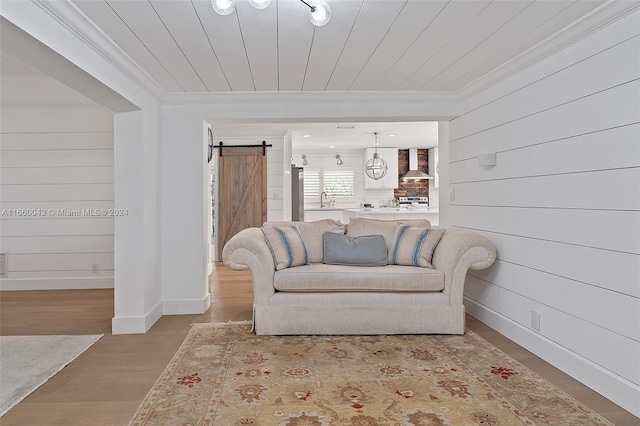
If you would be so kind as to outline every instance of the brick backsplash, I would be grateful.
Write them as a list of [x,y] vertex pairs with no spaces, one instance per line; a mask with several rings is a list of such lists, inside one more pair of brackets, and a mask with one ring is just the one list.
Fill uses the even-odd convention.
[[[410,180],[404,181],[400,179],[399,188],[394,190],[394,197],[429,197],[429,180]],[[409,169],[409,149],[398,149],[398,168],[399,176],[402,177]],[[428,165],[428,157],[429,153],[428,149],[418,149],[418,169],[429,174]]]

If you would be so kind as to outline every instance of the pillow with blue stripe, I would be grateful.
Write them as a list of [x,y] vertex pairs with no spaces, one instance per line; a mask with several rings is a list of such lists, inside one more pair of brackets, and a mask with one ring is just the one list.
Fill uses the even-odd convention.
[[396,230],[392,244],[388,254],[388,263],[395,265],[416,266],[429,268],[433,268],[432,261],[433,253],[445,230],[444,228],[420,228],[407,225],[401,225]]
[[262,227],[261,230],[265,236],[272,253],[276,270],[286,269],[286,268],[308,264],[308,257],[307,250],[299,230],[297,226],[293,225],[292,226],[274,227]]

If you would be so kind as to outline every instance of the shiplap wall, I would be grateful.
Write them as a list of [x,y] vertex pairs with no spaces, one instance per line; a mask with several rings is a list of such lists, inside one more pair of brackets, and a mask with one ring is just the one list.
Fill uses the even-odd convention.
[[[114,219],[108,216],[72,216],[59,210],[80,211],[87,209],[114,209],[113,113],[103,108],[90,106],[77,108],[15,107],[3,108],[0,147],[0,252],[8,252],[8,275],[0,279],[0,290],[93,288],[113,288],[114,250]],[[37,214],[29,217],[17,216],[16,209]],[[97,264],[97,273],[92,270],[92,264]]]
[[[640,415],[640,183],[640,14],[637,10],[466,101],[464,114],[451,122],[449,152],[451,202],[449,224],[474,229],[489,237],[498,247],[498,259],[492,269],[470,273],[465,288],[467,311],[631,411]],[[478,165],[478,155],[497,152],[497,164],[493,167]],[[532,311],[540,312],[540,332],[532,330]]]

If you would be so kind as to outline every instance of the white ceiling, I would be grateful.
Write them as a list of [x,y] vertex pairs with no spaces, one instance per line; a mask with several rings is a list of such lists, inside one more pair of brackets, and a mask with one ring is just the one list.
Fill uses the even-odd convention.
[[376,137],[373,133],[377,133],[378,147],[417,148],[430,148],[438,145],[438,122],[357,122],[349,123],[341,122],[339,123],[263,123],[259,124],[235,123],[213,123],[215,141],[221,140],[230,144],[234,141],[226,138],[238,135],[245,137],[265,138],[269,136],[279,136],[290,132],[295,150],[322,150],[335,147],[350,149],[360,149],[374,146]]
[[605,2],[590,0],[569,1],[527,0],[327,0],[333,12],[330,22],[322,27],[314,27],[307,18],[308,8],[298,0],[273,0],[271,5],[262,10],[255,9],[245,0],[237,0],[236,10],[231,15],[221,16],[213,11],[209,0],[71,0],[75,5],[138,64],[167,92],[314,91],[458,91],[584,16]]
[[[493,0],[327,0],[332,10],[332,18],[326,26],[314,27],[307,18],[308,8],[298,0],[273,0],[270,6],[262,10],[253,9],[246,0],[237,0],[236,10],[231,15],[221,16],[212,11],[210,0],[69,0],[167,93],[204,92],[311,91],[361,91],[458,92],[497,70],[605,4],[605,0]],[[373,132],[378,132],[380,146],[429,147],[437,145],[436,123],[355,123],[352,130],[334,130],[335,123],[214,123],[216,136],[279,136],[288,132],[292,134],[296,148],[309,149],[337,144],[355,148],[373,145]],[[0,97],[1,105],[56,104],[89,105],[92,101],[60,83],[18,63],[14,58],[3,57],[0,67],[2,78]]]

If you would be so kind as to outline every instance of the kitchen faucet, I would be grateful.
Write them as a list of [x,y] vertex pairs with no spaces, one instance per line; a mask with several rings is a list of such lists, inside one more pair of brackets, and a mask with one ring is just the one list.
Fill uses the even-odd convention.
[[325,207],[326,193],[324,190],[321,194],[320,198],[321,198],[320,204],[320,208],[324,208]]

